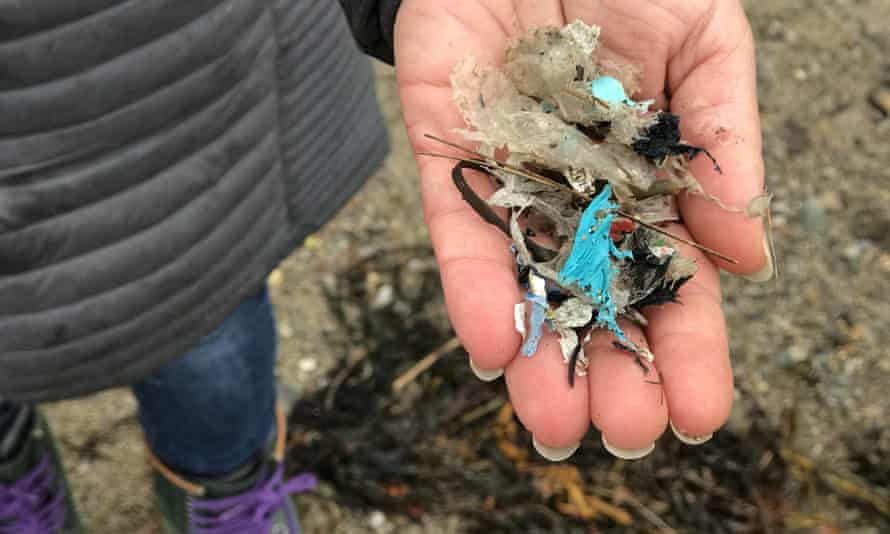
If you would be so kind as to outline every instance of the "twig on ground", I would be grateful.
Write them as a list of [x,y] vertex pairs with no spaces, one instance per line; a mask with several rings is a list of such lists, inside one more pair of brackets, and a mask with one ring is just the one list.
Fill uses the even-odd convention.
[[347,364],[337,375],[332,382],[326,393],[324,404],[326,410],[330,411],[333,410],[334,400],[338,391],[344,382],[355,369],[367,356],[367,351],[361,348],[357,348],[350,352]]
[[392,384],[392,391],[397,392],[416,379],[421,374],[431,367],[444,355],[458,349],[461,345],[460,341],[455,335],[419,361],[407,371],[394,380]]

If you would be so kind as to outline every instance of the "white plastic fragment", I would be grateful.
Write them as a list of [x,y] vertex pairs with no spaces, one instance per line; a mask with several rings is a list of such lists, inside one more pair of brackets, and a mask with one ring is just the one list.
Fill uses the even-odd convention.
[[560,306],[551,313],[551,321],[555,330],[578,328],[588,324],[591,320],[595,307],[591,304],[587,303],[576,297],[572,297],[563,302]]
[[522,336],[522,340],[526,341],[526,302],[525,301],[514,304],[514,317],[515,327],[518,333]]
[[[578,346],[579,340],[575,328],[580,328],[591,322],[595,308],[593,305],[586,303],[578,298],[569,298],[551,313],[551,322],[553,329],[560,337],[560,347],[565,363],[569,363],[574,352]],[[588,361],[582,349],[578,354],[576,362],[576,375],[583,376],[586,372]]]
[[768,193],[764,193],[751,199],[745,209],[746,215],[750,218],[757,218],[766,216],[769,211],[772,198],[772,194]]
[[671,246],[664,245],[662,246],[654,246],[649,249],[650,253],[656,258],[660,260],[674,255],[676,249]]

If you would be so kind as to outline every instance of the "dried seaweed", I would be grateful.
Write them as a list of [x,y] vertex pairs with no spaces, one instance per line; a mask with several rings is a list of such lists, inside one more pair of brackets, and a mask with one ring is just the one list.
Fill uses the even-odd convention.
[[[761,396],[738,385],[737,416],[746,423],[725,427],[708,443],[692,449],[668,434],[650,456],[638,462],[619,462],[602,448],[597,435],[587,436],[576,454],[564,464],[553,464],[533,453],[530,440],[510,407],[504,383],[486,384],[474,379],[466,363],[467,355],[453,343],[431,250],[425,249],[382,249],[349,265],[324,285],[326,301],[338,323],[327,335],[341,359],[317,391],[307,393],[294,408],[290,421],[288,463],[293,473],[312,469],[333,493],[330,497],[349,507],[384,510],[420,521],[438,513],[460,515],[462,532],[620,533],[697,532],[736,534],[786,532],[803,523],[811,528],[830,527],[835,519],[815,516],[812,503],[824,498],[839,499],[857,513],[854,523],[885,532],[890,524],[885,507],[888,476],[886,457],[874,452],[876,441],[890,442],[886,429],[876,429],[875,434],[849,436],[858,451],[854,475],[837,466],[825,466],[790,449],[786,426],[770,418],[759,405]],[[395,391],[391,384],[423,354],[439,351],[449,346],[431,369]],[[393,288],[398,307],[373,308],[374,290],[366,282],[370,275]],[[568,298],[553,319],[578,324],[585,316],[572,311],[578,302]]]

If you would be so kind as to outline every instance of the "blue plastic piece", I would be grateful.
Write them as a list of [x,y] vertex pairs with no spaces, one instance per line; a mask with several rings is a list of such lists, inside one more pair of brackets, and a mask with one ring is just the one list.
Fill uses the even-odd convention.
[[576,234],[571,253],[558,276],[559,282],[564,285],[575,284],[591,298],[597,309],[597,326],[609,328],[620,340],[627,341],[626,336],[616,322],[616,308],[610,293],[611,281],[616,269],[612,266],[612,259],[633,259],[632,251],[621,251],[614,244],[610,235],[610,228],[615,215],[616,204],[611,201],[611,188],[608,184],[591,202],[584,212]]
[[615,78],[608,76],[601,76],[591,81],[591,88],[593,96],[608,103],[633,103],[627,96],[624,88],[620,81]]
[[524,343],[521,350],[523,355],[530,357],[535,354],[542,333],[542,329],[548,307],[546,297],[544,297],[528,292],[525,299],[531,303],[532,307],[531,315],[529,321],[529,334]]
[[621,104],[639,108],[640,111],[647,112],[653,101],[649,100],[641,102],[636,102],[628,97],[621,82],[615,78],[610,76],[601,76],[591,81],[591,93],[597,98],[608,103]]

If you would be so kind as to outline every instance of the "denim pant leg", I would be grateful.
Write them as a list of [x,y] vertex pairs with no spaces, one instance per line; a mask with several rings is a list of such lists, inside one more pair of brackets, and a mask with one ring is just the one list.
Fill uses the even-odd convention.
[[274,430],[276,330],[273,311],[267,289],[263,289],[244,301],[219,327],[204,338],[189,352],[133,385],[133,391],[139,402],[139,413],[149,446],[155,455],[172,469],[188,474],[210,476],[228,473],[250,460],[266,446]]

